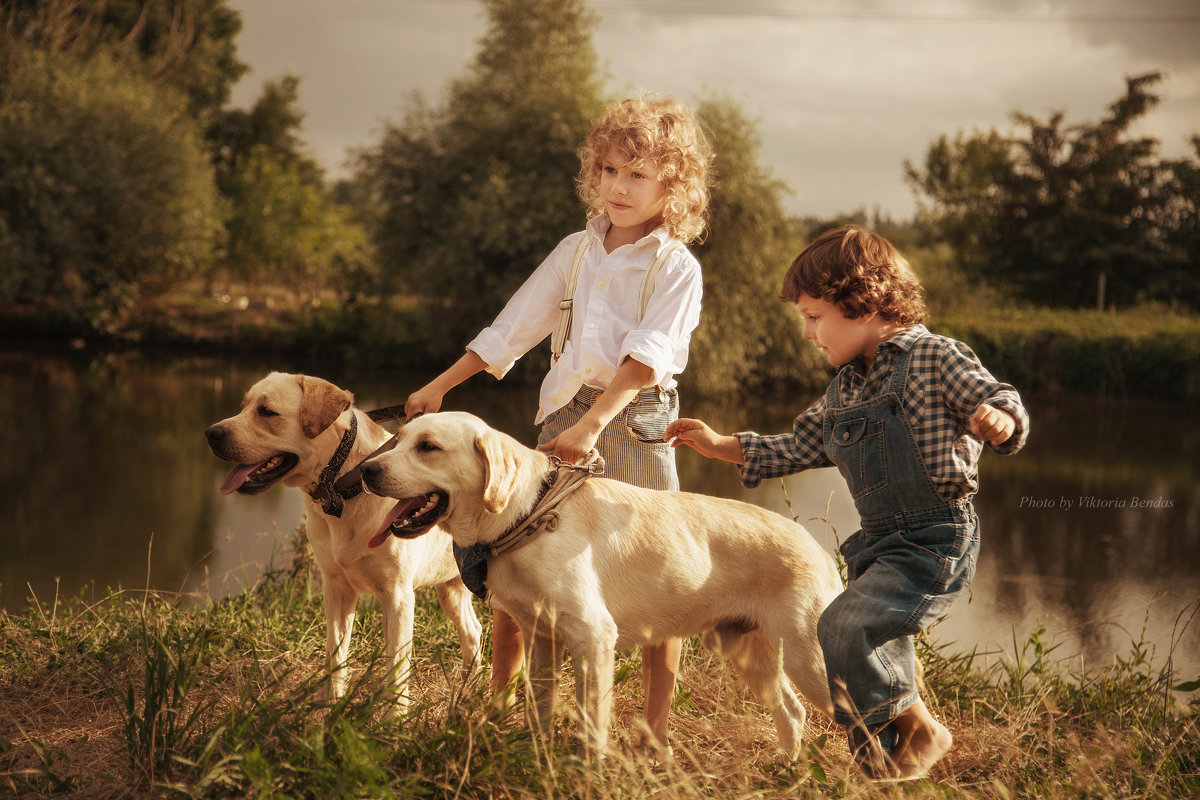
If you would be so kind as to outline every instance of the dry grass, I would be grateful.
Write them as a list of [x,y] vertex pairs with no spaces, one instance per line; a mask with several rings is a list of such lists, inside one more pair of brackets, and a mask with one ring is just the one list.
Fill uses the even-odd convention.
[[[722,661],[691,641],[686,649],[673,719],[674,764],[658,765],[633,747],[640,725],[640,674],[635,653],[618,657],[613,753],[599,765],[577,759],[570,715],[559,718],[548,736],[531,736],[518,709],[502,715],[489,709],[482,682],[462,685],[452,628],[430,600],[418,620],[413,711],[401,721],[384,721],[378,713],[383,691],[376,666],[382,648],[377,608],[365,601],[359,612],[355,682],[347,700],[329,709],[316,704],[323,635],[319,593],[302,560],[245,594],[200,608],[193,602],[117,593],[95,602],[71,601],[0,619],[0,797],[280,797],[617,798],[905,797],[1168,798],[1200,796],[1200,751],[1195,688],[1172,692],[1179,678],[1149,663],[1139,642],[1109,669],[1080,676],[1054,660],[1041,630],[991,664],[922,646],[931,707],[953,731],[957,745],[926,781],[895,786],[872,785],[853,770],[841,731],[819,713],[810,714],[806,752],[792,765],[778,757],[771,719]],[[565,675],[560,686],[564,709],[573,706],[571,679]],[[168,653],[165,678],[155,659]],[[151,733],[137,739],[140,720]]]

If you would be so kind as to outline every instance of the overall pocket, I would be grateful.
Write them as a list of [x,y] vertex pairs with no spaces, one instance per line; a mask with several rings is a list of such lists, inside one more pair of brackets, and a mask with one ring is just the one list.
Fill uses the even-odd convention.
[[887,482],[883,421],[866,417],[837,420],[832,429],[832,442],[834,449],[830,456],[847,482],[851,491],[852,498],[856,500],[886,486]]

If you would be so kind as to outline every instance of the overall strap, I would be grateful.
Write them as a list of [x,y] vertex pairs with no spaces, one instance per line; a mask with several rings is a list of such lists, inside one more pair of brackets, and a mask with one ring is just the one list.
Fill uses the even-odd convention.
[[[563,298],[560,303],[558,323],[551,337],[551,364],[556,363],[563,353],[570,334],[573,315],[573,298],[584,258],[591,244],[591,236],[585,231],[575,248],[567,277]],[[674,239],[660,247],[642,279],[639,298],[639,323],[644,316],[656,286],[657,277],[666,261],[673,253],[682,248],[683,244]]]
[[579,240],[574,250],[566,281],[563,300],[560,302],[558,323],[551,337],[551,364],[556,363],[562,354],[570,334],[573,306],[573,299],[583,259],[591,243],[591,236],[586,230]]
[[649,266],[642,280],[639,304],[639,313],[638,317],[639,323],[644,317],[650,300],[655,289],[658,274],[670,255],[683,247],[682,243],[677,240],[671,239],[659,249],[658,253]]

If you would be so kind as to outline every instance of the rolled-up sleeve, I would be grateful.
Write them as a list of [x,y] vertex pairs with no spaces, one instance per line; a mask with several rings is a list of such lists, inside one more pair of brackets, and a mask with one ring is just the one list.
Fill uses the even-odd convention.
[[702,273],[698,262],[685,249],[681,248],[670,257],[657,277],[654,289],[639,325],[627,333],[622,342],[620,360],[630,357],[652,369],[655,383],[661,383],[667,377],[681,372],[686,365],[691,334],[699,324],[703,288]]
[[549,335],[557,323],[560,303],[565,289],[566,275],[574,248],[580,234],[573,234],[562,241],[514,294],[494,321],[466,346],[487,364],[487,372],[499,379],[504,377],[517,360]]

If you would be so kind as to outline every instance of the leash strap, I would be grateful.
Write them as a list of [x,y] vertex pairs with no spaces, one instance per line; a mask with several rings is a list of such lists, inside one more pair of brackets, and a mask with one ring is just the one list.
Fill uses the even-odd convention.
[[[357,434],[357,414],[352,412],[351,423],[331,461],[323,470],[319,482],[310,495],[322,508],[327,515],[339,518],[343,512],[345,502],[359,495],[364,489],[361,479],[361,466],[366,460],[394,448],[397,442],[398,434],[392,436],[382,445],[339,478],[337,474],[348,458]],[[404,405],[395,405],[367,412],[368,418],[376,422],[387,421],[404,418]]]
[[559,515],[556,509],[563,502],[591,476],[604,474],[604,460],[594,449],[576,464],[565,464],[555,457],[551,458],[553,468],[544,479],[542,488],[532,510],[524,519],[491,544],[491,555],[498,555],[508,552],[528,543],[539,534],[556,530],[559,520]]
[[325,514],[335,517],[340,517],[344,508],[344,498],[336,489],[335,482],[338,472],[349,456],[357,435],[357,415],[352,410],[350,425],[343,436],[335,453],[320,475],[319,481],[310,494],[314,501],[320,504]]

